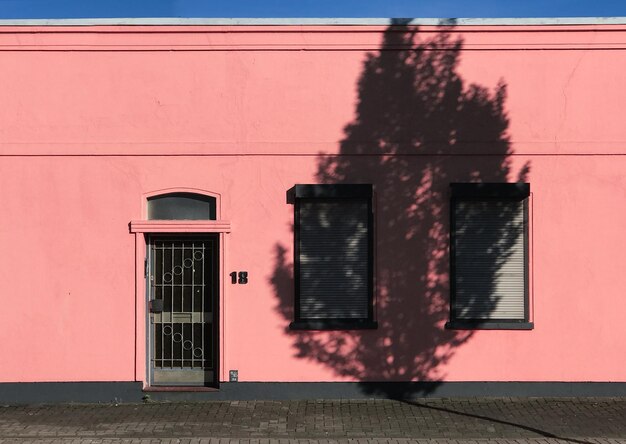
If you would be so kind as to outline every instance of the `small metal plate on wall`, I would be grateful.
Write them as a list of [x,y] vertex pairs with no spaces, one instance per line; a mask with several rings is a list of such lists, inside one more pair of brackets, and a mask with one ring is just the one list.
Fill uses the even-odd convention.
[[229,370],[229,382],[238,382],[238,370]]

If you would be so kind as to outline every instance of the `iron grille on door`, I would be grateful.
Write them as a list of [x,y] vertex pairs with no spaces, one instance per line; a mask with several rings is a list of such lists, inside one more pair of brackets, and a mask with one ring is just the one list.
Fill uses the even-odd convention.
[[214,382],[216,371],[216,308],[217,280],[216,265],[217,239],[177,238],[157,239],[152,240],[150,247],[150,261],[151,349],[152,384],[157,385],[204,385]]

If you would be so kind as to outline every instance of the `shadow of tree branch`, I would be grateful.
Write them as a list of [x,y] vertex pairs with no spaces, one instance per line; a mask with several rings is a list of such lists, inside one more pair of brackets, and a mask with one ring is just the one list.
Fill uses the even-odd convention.
[[436,411],[448,413],[465,417],[473,418],[503,425],[517,428],[531,432],[543,437],[556,439],[579,444],[593,444],[587,441],[564,437],[533,427],[518,423],[503,420],[483,415],[474,414],[426,404],[415,401],[403,401],[407,404],[413,406]]

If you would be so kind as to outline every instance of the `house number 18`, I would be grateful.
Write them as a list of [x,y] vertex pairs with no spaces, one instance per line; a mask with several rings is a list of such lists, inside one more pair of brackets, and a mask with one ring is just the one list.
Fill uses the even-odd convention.
[[246,271],[242,271],[238,272],[234,271],[230,274],[232,284],[247,284],[248,282],[248,272]]

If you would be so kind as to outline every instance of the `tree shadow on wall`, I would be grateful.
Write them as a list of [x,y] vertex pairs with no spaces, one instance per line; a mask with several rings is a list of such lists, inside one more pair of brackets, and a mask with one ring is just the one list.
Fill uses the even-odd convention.
[[[328,366],[341,379],[361,381],[364,393],[392,397],[408,397],[428,394],[445,376],[441,366],[450,360],[457,348],[471,338],[472,331],[446,330],[444,325],[449,319],[449,187],[451,182],[523,182],[529,170],[528,164],[513,178],[509,158],[512,153],[507,133],[508,121],[504,108],[506,85],[501,81],[492,91],[475,84],[466,85],[457,71],[463,41],[451,35],[452,28],[442,28],[423,37],[413,28],[399,20],[386,30],[380,51],[367,56],[359,82],[355,121],[346,126],[338,155],[319,155],[316,180],[323,184],[373,184],[375,192],[376,243],[375,247],[376,281],[375,319],[379,322],[376,330],[322,331],[285,331],[292,339],[296,357]],[[288,322],[294,320],[294,288],[292,259],[287,257],[288,247],[278,244],[275,249],[275,268],[271,280],[277,299],[277,309]],[[493,253],[484,268],[495,277],[509,253],[516,229],[510,215],[502,214],[500,234],[493,239]],[[494,289],[487,304],[481,304],[485,315],[496,306],[498,297]],[[424,385],[396,385],[365,382],[434,381]]]

